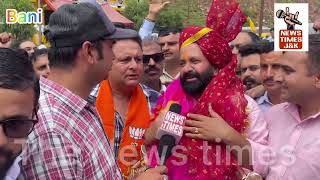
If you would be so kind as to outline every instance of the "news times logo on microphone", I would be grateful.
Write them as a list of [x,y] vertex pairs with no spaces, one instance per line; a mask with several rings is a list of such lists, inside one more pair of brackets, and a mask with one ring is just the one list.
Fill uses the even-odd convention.
[[308,3],[275,3],[274,8],[274,32],[275,37],[274,41],[275,51],[308,51],[308,30],[309,26],[308,21],[309,13],[308,9],[309,9]]

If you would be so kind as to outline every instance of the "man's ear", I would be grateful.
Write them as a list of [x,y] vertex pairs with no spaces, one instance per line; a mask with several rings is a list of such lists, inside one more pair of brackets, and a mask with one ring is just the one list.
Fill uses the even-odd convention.
[[316,88],[320,89],[320,73],[316,75],[315,78],[315,84]]
[[95,61],[97,57],[97,52],[96,48],[94,48],[93,44],[91,42],[87,41],[86,41],[82,44],[83,56],[86,60],[87,58],[87,60],[89,64],[93,64]]

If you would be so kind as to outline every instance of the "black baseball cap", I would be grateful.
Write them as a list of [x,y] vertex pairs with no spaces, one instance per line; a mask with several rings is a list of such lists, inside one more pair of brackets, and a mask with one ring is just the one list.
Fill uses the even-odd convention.
[[46,27],[45,34],[49,41],[52,47],[68,47],[72,46],[79,45],[86,41],[95,41],[101,39],[122,39],[139,38],[138,34],[135,30],[129,29],[120,28],[116,28],[106,15],[103,10],[101,6],[94,0],[81,0],[77,3],[64,5],[57,9],[50,17],[48,26]]

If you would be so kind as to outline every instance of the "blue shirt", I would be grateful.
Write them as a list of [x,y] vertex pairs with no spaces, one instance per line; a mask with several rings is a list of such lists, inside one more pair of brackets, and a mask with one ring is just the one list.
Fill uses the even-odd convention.
[[273,105],[269,99],[267,93],[267,91],[266,91],[263,96],[260,97],[256,99],[256,101],[262,111],[265,112],[269,110]]
[[139,35],[142,40],[146,38],[146,37],[150,37],[152,34],[153,30],[155,26],[155,23],[146,19],[144,19],[143,23],[140,29],[139,30]]

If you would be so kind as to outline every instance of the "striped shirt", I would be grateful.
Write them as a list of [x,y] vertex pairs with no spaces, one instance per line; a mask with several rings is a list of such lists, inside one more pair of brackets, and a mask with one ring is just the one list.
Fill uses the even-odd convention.
[[[115,114],[115,127],[114,146],[114,151],[115,157],[118,157],[118,154],[120,146],[122,135],[123,130],[124,126],[124,122],[120,114],[116,111]],[[151,115],[151,109],[155,107],[157,100],[160,95],[160,93],[156,91],[145,85],[141,84],[140,85],[141,87],[147,100],[150,113]],[[90,94],[89,98],[89,102],[94,103],[95,103],[97,97],[99,92],[100,86],[100,84],[94,88]]]
[[35,125],[35,130],[29,135],[27,144],[23,152],[23,176],[27,179],[104,179],[117,180],[122,179],[120,171],[114,157],[112,149],[102,127],[98,113],[94,106],[65,88],[58,84],[45,78],[41,78],[40,83],[41,95],[39,101],[39,109],[38,113],[39,119],[39,123]]

